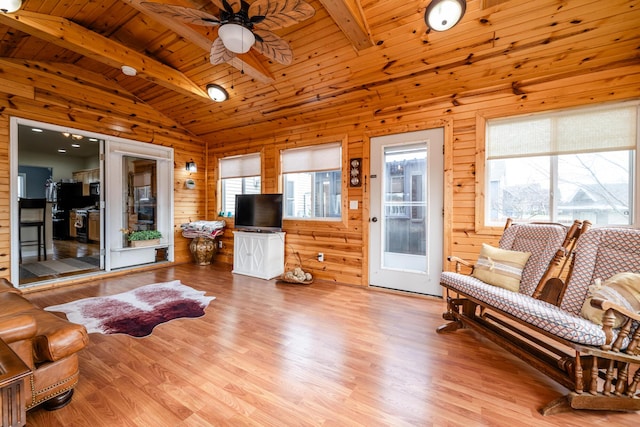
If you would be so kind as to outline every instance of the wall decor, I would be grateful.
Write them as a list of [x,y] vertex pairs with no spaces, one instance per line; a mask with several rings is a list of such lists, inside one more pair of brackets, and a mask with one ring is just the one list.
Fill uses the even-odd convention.
[[351,187],[360,187],[362,183],[361,174],[361,170],[362,158],[354,158],[350,160],[349,167],[350,170],[349,175],[349,183]]

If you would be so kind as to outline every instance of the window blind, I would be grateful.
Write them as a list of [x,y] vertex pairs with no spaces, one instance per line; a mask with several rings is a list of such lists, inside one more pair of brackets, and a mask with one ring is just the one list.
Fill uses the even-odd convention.
[[635,149],[637,142],[638,114],[638,104],[633,105],[614,106],[557,112],[525,117],[494,120],[487,121],[487,160],[545,155],[575,154],[584,153]]
[[325,144],[292,149],[283,150],[281,154],[282,168],[282,173],[294,173],[318,171],[341,170],[341,143],[332,143],[330,144]]
[[219,160],[220,168],[220,179],[257,176],[261,176],[261,159],[259,153],[223,158]]

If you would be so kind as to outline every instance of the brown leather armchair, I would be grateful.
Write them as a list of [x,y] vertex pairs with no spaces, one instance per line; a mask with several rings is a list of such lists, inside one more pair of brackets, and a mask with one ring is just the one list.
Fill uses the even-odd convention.
[[[25,378],[24,390],[26,410],[42,404],[48,410],[58,409],[69,403],[73,394],[73,388],[78,383],[79,369],[77,352],[88,344],[88,336],[85,327],[70,322],[35,306],[21,295],[20,291],[4,279],[0,279],[0,337],[20,358],[32,370],[32,374]],[[0,408],[2,403],[0,395]]]

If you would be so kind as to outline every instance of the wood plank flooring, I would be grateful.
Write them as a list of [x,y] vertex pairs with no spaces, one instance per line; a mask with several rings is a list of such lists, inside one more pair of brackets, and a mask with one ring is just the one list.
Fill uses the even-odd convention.
[[543,417],[536,410],[567,391],[515,357],[467,329],[448,335],[435,334],[445,304],[440,300],[399,295],[318,281],[309,286],[289,285],[231,274],[228,265],[202,266],[187,264],[29,294],[28,298],[41,307],[86,297],[113,294],[151,283],[176,279],[216,297],[202,318],[177,320],[158,326],[150,337],[138,339],[122,335],[90,335],[90,345],[80,353],[81,377],[71,404],[53,413],[37,408],[28,412],[28,426],[154,426],[575,426],[598,425],[637,426],[640,418],[638,413],[576,412]]

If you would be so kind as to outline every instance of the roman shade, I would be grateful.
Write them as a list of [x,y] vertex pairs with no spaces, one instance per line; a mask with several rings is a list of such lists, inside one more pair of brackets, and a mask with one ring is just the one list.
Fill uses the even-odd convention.
[[220,159],[220,179],[256,176],[261,176],[261,158],[259,153],[251,154],[238,156],[228,157]]
[[637,139],[638,103],[565,111],[521,117],[487,121],[487,159],[491,160],[520,157],[585,153],[635,149]]
[[318,171],[341,170],[341,143],[331,143],[292,149],[283,150],[281,154],[282,168],[282,173],[296,173]]

